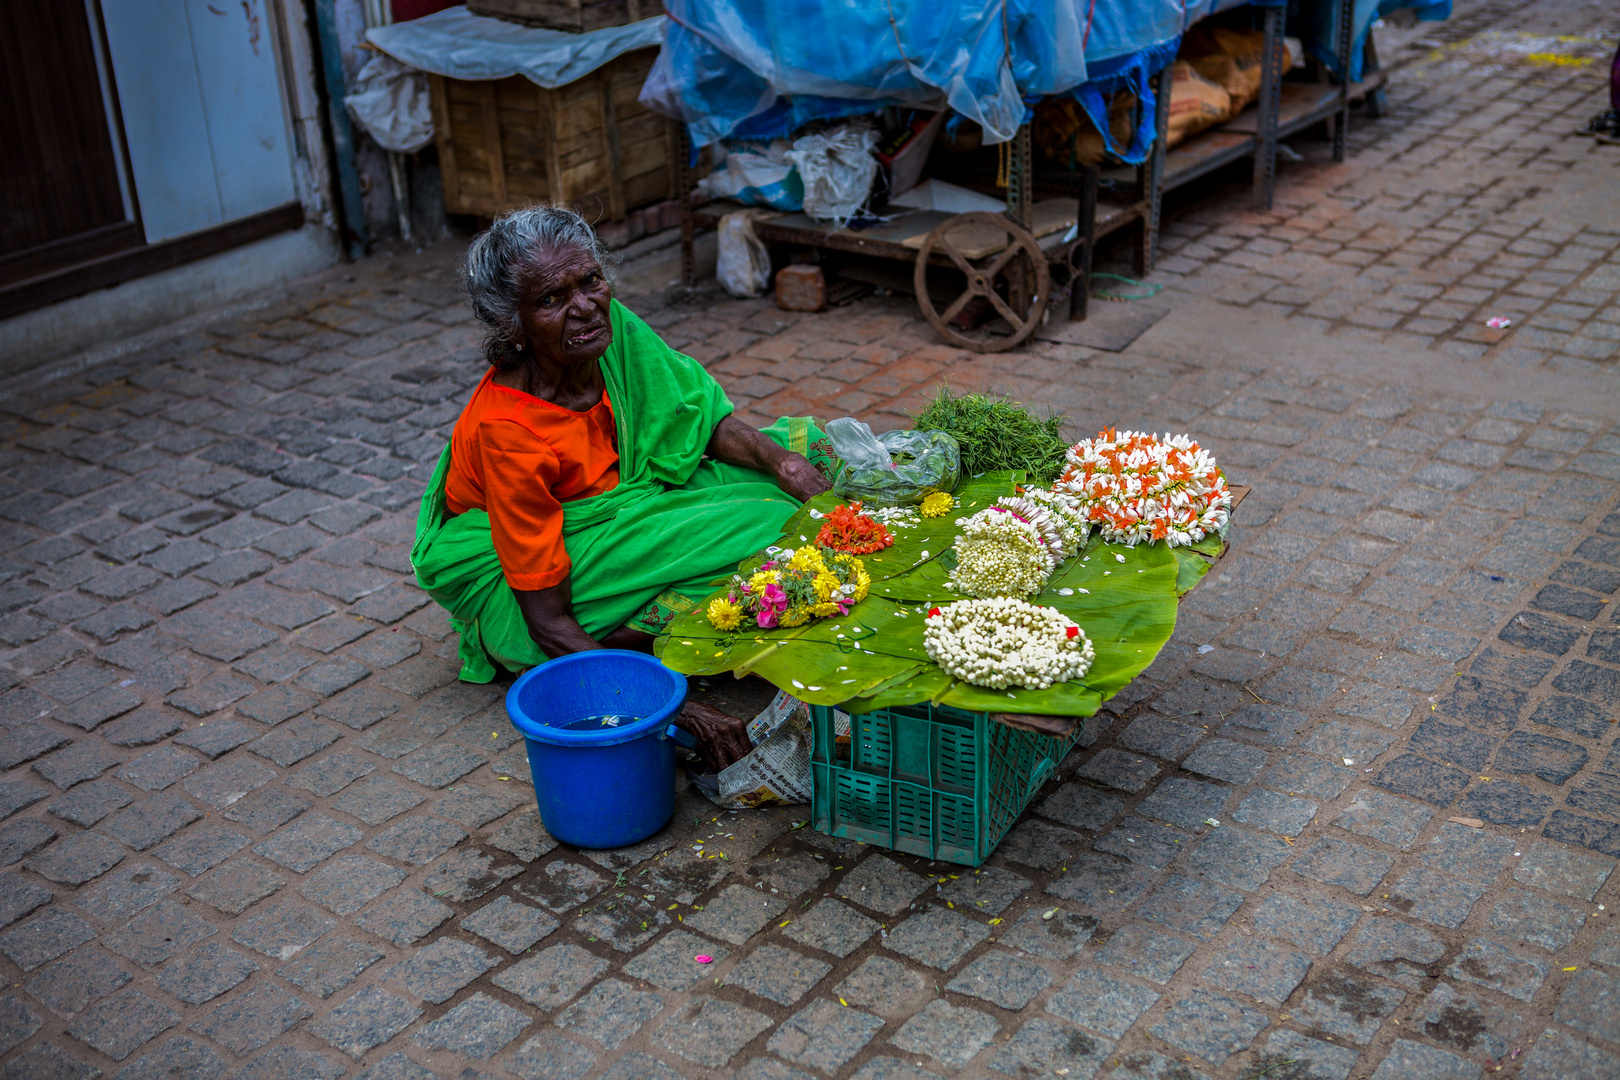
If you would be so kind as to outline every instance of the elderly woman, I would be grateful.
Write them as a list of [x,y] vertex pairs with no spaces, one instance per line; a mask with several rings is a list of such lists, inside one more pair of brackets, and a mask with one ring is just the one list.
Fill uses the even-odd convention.
[[[693,359],[673,350],[615,298],[605,252],[587,222],[564,207],[535,207],[506,214],[475,239],[465,260],[464,280],[475,314],[488,329],[484,350],[489,366],[459,418],[424,497],[412,559],[421,586],[450,612],[460,640],[463,680],[489,682],[499,666],[517,672],[563,654],[606,647],[646,650],[677,613],[691,608],[744,558],[778,539],[782,525],[804,500],[827,489],[832,462],[814,443],[826,444],[808,420],[784,418],[762,433],[738,421],[721,386]],[[747,752],[741,722],[700,707],[689,707],[681,723],[697,734],[709,765],[719,768]]]

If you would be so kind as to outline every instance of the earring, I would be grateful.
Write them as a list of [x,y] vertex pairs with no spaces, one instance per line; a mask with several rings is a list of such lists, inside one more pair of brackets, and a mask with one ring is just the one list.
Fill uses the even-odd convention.
[[522,342],[519,342],[514,344],[515,351],[523,352],[524,346]]

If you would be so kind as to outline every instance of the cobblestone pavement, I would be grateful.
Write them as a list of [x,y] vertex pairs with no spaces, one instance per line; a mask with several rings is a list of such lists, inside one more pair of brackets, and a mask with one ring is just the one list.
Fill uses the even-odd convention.
[[[1620,741],[1620,511],[1620,441],[1613,357],[1570,350],[1620,325],[1620,233],[1562,226],[1560,204],[1521,218],[1505,192],[1524,168],[1559,167],[1558,192],[1614,175],[1614,165],[1556,137],[1598,99],[1591,69],[1511,67],[1511,94],[1452,66],[1474,46],[1460,39],[1396,78],[1392,120],[1358,126],[1356,161],[1289,169],[1284,212],[1261,222],[1228,199],[1171,227],[1184,242],[1164,273],[1177,313],[1119,355],[1048,344],[1024,354],[974,358],[943,347],[898,299],[807,318],[712,296],[634,302],[673,342],[712,366],[750,416],[855,412],[892,426],[940,380],[1058,405],[1084,430],[1112,422],[1196,431],[1252,493],[1237,516],[1232,553],[1185,602],[1176,636],[1149,673],[1115,700],[981,871],[878,852],[797,828],[803,808],[721,815],[684,788],[672,827],[633,850],[586,853],[553,843],[537,825],[522,752],[493,688],[459,684],[447,621],[412,585],[407,553],[421,480],[479,370],[475,330],[450,281],[454,250],[369,262],[307,282],[282,302],[94,364],[68,365],[12,385],[0,423],[0,725],[0,1078],[592,1079],[993,1077],[1447,1079],[1516,1071],[1531,1080],[1620,1076]],[[1459,36],[1534,31],[1524,9],[1459,5]],[[1413,130],[1439,105],[1462,118],[1433,132],[1469,169],[1445,172]],[[1521,331],[1475,353],[1481,312],[1529,314]],[[1542,149],[1486,167],[1481,152],[1505,129]],[[1366,309],[1393,313],[1378,342],[1342,341]],[[1276,347],[1215,349],[1244,336]]]

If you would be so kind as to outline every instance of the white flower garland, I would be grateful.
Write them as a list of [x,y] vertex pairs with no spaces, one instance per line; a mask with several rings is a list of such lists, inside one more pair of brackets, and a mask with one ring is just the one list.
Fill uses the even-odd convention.
[[1054,493],[1068,498],[1087,521],[1098,526],[1105,540],[1131,545],[1162,539],[1171,547],[1195,543],[1226,525],[1233,499],[1214,457],[1185,434],[1161,439],[1144,432],[1105,430],[1094,439],[1082,440],[1067,451],[1067,467],[1053,487]]
[[932,608],[925,622],[925,647],[928,657],[948,674],[978,686],[1003,689],[1012,684],[1038,690],[1084,676],[1095,659],[1094,646],[1081,629],[1054,608],[1037,606],[1010,597],[959,601],[942,608]]
[[963,531],[955,542],[957,565],[948,586],[976,597],[1025,596],[1040,592],[1053,569],[1049,550],[1037,526],[1005,508],[991,508],[955,522]]

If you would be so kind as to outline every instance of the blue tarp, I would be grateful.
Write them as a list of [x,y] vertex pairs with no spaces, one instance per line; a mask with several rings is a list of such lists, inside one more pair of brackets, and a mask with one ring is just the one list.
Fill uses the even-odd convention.
[[1053,94],[1085,81],[1084,12],[1074,0],[883,0],[668,0],[671,23],[664,46],[642,92],[642,101],[653,109],[686,121],[698,146],[729,136],[745,121],[776,110],[769,128],[886,105],[948,107],[982,125],[988,143],[1010,140],[1025,117],[1025,96]]
[[[1337,76],[1343,77],[1338,46],[1339,3],[1352,0],[1294,0],[1290,5],[1289,22],[1309,53],[1324,64]],[[1350,82],[1362,79],[1366,40],[1373,22],[1402,8],[1411,8],[1420,21],[1443,21],[1451,16],[1451,0],[1353,0],[1354,6]]]

